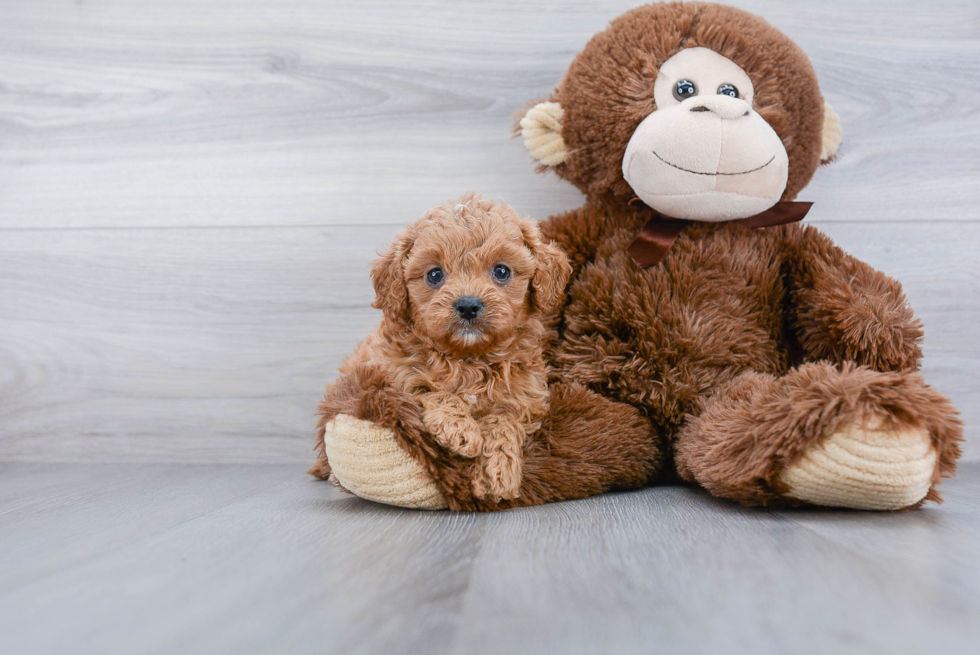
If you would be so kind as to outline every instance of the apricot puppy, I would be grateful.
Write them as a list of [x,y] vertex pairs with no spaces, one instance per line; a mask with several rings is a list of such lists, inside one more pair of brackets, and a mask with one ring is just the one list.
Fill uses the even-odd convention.
[[536,223],[518,216],[511,208],[471,193],[430,210],[398,236],[394,244],[373,264],[372,277],[377,294],[374,306],[384,311],[383,321],[340,370],[366,365],[383,369],[391,385],[418,396],[423,409],[422,423],[445,449],[476,461],[471,479],[475,495],[499,501],[518,497],[522,476],[523,448],[548,411],[547,371],[542,350],[546,331],[541,317],[558,306],[571,270],[562,250],[543,241]]

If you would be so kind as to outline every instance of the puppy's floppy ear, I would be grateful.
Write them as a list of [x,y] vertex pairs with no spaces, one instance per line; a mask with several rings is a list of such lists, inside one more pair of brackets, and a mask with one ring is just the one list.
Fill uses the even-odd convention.
[[394,243],[390,245],[372,265],[371,276],[377,297],[371,306],[383,311],[387,319],[405,324],[410,320],[408,291],[404,277],[404,261],[416,238],[416,231],[411,227],[398,234]]
[[556,309],[565,295],[565,290],[571,271],[571,266],[566,255],[558,246],[551,242],[545,242],[537,225],[529,220],[522,220],[522,230],[525,241],[535,258],[537,265],[531,281],[531,304],[536,310],[546,313]]

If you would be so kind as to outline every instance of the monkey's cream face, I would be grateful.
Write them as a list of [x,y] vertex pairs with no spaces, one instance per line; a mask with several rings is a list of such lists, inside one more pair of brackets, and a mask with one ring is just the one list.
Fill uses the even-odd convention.
[[654,86],[654,97],[657,109],[642,121],[629,140],[622,164],[624,177],[639,198],[650,207],[668,216],[699,221],[724,221],[752,216],[768,209],[778,201],[786,187],[789,165],[787,152],[775,131],[752,107],[754,91],[750,78],[736,63],[709,49],[698,47],[680,51],[662,64]]

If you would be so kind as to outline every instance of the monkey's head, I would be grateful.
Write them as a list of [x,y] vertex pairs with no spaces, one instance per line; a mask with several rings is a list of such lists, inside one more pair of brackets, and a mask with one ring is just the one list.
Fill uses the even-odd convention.
[[553,97],[529,110],[520,122],[526,146],[534,157],[595,200],[625,204],[637,197],[653,209],[672,217],[704,221],[721,221],[754,216],[782,200],[792,200],[809,181],[819,164],[832,158],[842,142],[838,117],[822,98],[815,73],[804,52],[787,37],[758,17],[732,7],[698,3],[652,4],[632,10],[612,22],[608,29],[594,36],[573,62]]

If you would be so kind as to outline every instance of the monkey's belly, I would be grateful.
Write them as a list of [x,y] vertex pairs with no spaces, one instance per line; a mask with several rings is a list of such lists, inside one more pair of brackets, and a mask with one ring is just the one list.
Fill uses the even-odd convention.
[[610,398],[639,407],[664,429],[680,427],[686,413],[696,411],[699,403],[719,385],[748,369],[782,375],[788,368],[788,357],[783,342],[782,288],[778,276],[770,276],[772,284],[759,286],[760,280],[733,275],[730,267],[705,267],[678,272],[670,266],[638,269],[622,257],[596,261],[585,268],[571,287],[571,303],[567,306],[561,340],[555,356],[555,364],[565,377],[581,383]]

